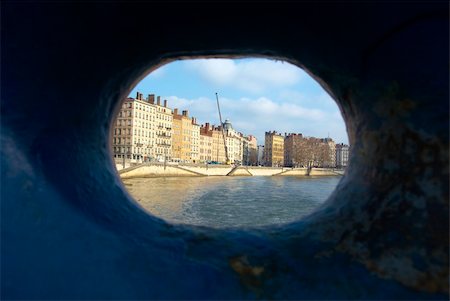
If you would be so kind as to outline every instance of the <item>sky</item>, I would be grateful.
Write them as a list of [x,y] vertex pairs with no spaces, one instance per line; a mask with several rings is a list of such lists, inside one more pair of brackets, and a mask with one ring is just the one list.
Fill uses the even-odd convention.
[[228,118],[234,129],[246,135],[252,135],[256,137],[259,145],[264,145],[264,132],[274,130],[280,133],[301,133],[305,136],[311,136],[321,138],[330,137],[337,143],[348,143],[348,138],[343,119],[336,103],[322,87],[304,71],[298,67],[284,61],[255,58],[243,59],[209,59],[179,60],[165,65],[152,72],[134,87],[130,93],[130,97],[136,97],[136,91],[142,92],[146,98],[149,93],[161,96],[161,100],[167,99],[169,108],[189,111],[189,117],[197,117],[197,123],[202,124],[208,122],[216,125],[220,124],[216,101],[216,91],[218,94],[223,121]]

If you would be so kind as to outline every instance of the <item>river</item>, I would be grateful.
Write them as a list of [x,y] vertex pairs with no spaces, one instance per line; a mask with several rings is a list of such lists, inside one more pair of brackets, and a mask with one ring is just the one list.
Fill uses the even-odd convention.
[[216,228],[227,228],[231,227],[252,228],[270,225],[287,223],[298,220],[309,214],[327,199],[338,183],[341,176],[311,177],[279,176],[268,177],[178,177],[156,178],[137,178],[124,180],[125,186],[138,203],[152,214],[173,223],[200,225]]

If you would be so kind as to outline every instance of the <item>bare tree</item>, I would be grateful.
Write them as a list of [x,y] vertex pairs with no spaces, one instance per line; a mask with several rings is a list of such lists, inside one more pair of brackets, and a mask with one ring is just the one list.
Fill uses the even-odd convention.
[[329,163],[331,155],[331,151],[327,143],[322,141],[321,139],[312,137],[308,138],[298,137],[298,139],[295,139],[293,143],[293,167],[305,167],[309,168],[316,167],[325,167]]

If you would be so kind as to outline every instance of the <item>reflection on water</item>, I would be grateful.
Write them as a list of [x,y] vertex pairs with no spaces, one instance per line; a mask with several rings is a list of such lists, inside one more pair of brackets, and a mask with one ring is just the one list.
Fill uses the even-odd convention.
[[153,214],[170,222],[177,223],[200,225],[217,228],[232,227],[254,227],[291,222],[297,220],[310,213],[328,198],[339,181],[341,177],[295,177],[286,176],[282,177],[182,177],[125,179],[124,182],[131,195],[146,209]]

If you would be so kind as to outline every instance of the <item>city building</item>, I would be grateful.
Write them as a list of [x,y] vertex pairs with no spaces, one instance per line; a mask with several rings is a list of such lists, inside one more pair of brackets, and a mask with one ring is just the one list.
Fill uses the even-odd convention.
[[[115,158],[129,159],[132,162],[140,162],[161,159],[166,156],[171,157],[171,120],[170,116],[171,111],[167,106],[167,101],[165,100],[163,105],[161,105],[159,96],[156,105],[154,102],[154,95],[148,95],[147,99],[144,98],[142,93],[137,92],[136,98],[128,98],[124,101],[116,119],[112,137],[112,147]],[[157,125],[162,125],[163,128],[159,129]]]
[[257,148],[257,165],[259,166],[263,166],[265,165],[264,158],[264,145],[258,145]]
[[231,122],[227,119],[224,123],[223,126],[225,134],[226,146],[227,144],[228,159],[231,164],[238,163],[242,163],[243,159],[243,148],[244,140],[243,135],[235,130],[232,126]]
[[162,105],[160,95],[155,100],[155,95],[150,93],[146,99],[141,92],[137,92],[136,98],[127,98],[124,102],[116,120],[114,129],[111,135],[114,157],[119,160],[126,159],[130,162],[156,161],[164,162],[169,160],[182,163],[195,162],[210,162],[238,164],[257,164],[257,142],[255,137],[251,135],[246,137],[241,133],[236,131],[229,120],[225,120],[224,124],[216,127],[206,123],[204,127],[197,124],[196,118],[190,118],[187,110],[183,110],[180,115],[177,109],[171,110],[167,105],[167,100],[164,100]]
[[176,107],[173,111],[173,129],[172,148],[172,152],[173,160],[177,162],[181,162],[185,163],[188,162],[192,162],[192,131],[193,127],[191,118],[189,118],[187,110],[183,110],[181,116],[178,112],[178,110]]
[[242,164],[244,165],[248,165],[250,153],[249,146],[249,142],[247,138],[248,137],[243,137],[242,144]]
[[191,128],[191,159],[193,163],[198,163],[200,160],[200,155],[199,151],[200,145],[200,126],[197,122],[196,118],[192,118],[191,123],[192,127]]
[[[228,156],[228,162],[232,164],[238,163],[242,163],[243,159],[243,149],[244,139],[242,134],[234,130],[229,120],[226,120],[222,126],[211,126],[207,123],[204,128],[209,128],[211,132],[212,140],[212,162],[225,163],[227,162],[227,154]],[[225,144],[227,148],[225,149]]]
[[213,125],[212,128],[212,161],[218,163],[226,163],[225,147],[223,135],[221,126],[217,126],[217,127]]
[[343,168],[347,167],[348,163],[350,148],[348,145],[341,143],[340,144],[336,144],[335,148],[336,150],[336,167],[339,168]]
[[167,105],[167,100],[164,100],[164,104],[161,106],[160,96],[157,97],[157,101],[155,105],[154,95],[150,94],[148,100],[148,102],[156,108],[154,116],[154,123],[156,134],[154,154],[157,161],[162,162],[171,159],[172,155],[172,128],[173,120],[172,111]]
[[200,162],[207,162],[209,163],[213,161],[213,156],[212,158],[213,150],[213,134],[212,129],[209,123],[204,124],[206,125],[201,125],[200,129],[199,144],[199,156]]
[[246,137],[244,137],[243,142],[243,164],[249,166],[253,166],[258,164],[258,152],[257,147],[258,149],[257,143],[257,139],[253,135],[249,135]]
[[327,150],[328,155],[328,159],[325,160],[323,166],[324,167],[334,168],[336,165],[336,145],[334,141],[330,138],[329,137],[327,138],[320,139],[322,140],[320,141],[328,146],[328,152]]
[[284,166],[284,136],[283,136],[275,131],[270,132],[265,132],[265,138],[264,157],[265,165],[268,166],[279,167]]
[[304,149],[306,142],[301,133],[290,133],[285,136],[284,145],[284,162],[285,166],[290,167],[302,167],[306,165],[306,160],[303,161]]

